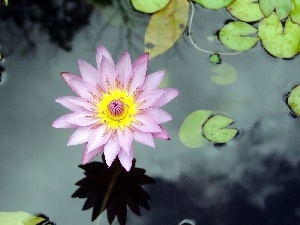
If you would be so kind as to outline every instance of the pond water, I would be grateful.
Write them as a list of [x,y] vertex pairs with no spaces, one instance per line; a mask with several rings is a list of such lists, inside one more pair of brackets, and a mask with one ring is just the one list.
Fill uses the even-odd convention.
[[[0,196],[0,212],[24,211],[34,215],[44,214],[58,225],[109,224],[107,216],[117,215],[112,224],[136,225],[140,224],[159,225],[163,224],[234,225],[300,225],[300,124],[298,119],[291,117],[284,97],[300,80],[300,66],[299,56],[291,60],[272,58],[259,43],[250,50],[235,56],[222,56],[222,64],[230,64],[238,71],[237,80],[229,85],[218,85],[211,80],[213,64],[209,60],[209,55],[194,49],[184,33],[169,51],[150,60],[148,73],[166,69],[167,75],[163,85],[179,89],[180,95],[163,107],[174,119],[163,126],[170,132],[171,141],[155,140],[156,149],[134,143],[135,166],[130,173],[122,172],[117,164],[109,170],[100,156],[95,157],[92,163],[80,168],[83,145],[67,147],[66,143],[73,131],[69,129],[54,129],[51,125],[54,120],[69,111],[54,101],[59,96],[74,95],[59,74],[64,71],[79,74],[77,59],[83,59],[95,66],[95,52],[99,44],[104,45],[116,61],[126,49],[134,60],[144,51],[144,36],[150,15],[135,12],[128,1],[113,1],[112,5],[101,10],[84,2],[70,1],[48,2],[48,6],[23,0],[24,7],[12,4],[7,8],[0,7],[1,52],[5,57],[0,63],[5,70],[1,75],[0,92],[1,109],[0,114],[0,177],[1,181]],[[234,119],[239,135],[228,143],[218,147],[213,145],[192,149],[185,146],[179,139],[179,130],[185,118],[194,111],[199,109],[227,115]],[[213,11],[196,6],[192,33],[196,44],[204,48],[219,51],[230,51],[217,42],[209,42],[207,37],[215,34],[231,16],[225,10]],[[108,13],[115,16],[113,21],[107,22]],[[122,10],[127,10],[127,16],[122,16]],[[140,211],[141,217],[134,213]],[[99,215],[101,209],[106,210]]]

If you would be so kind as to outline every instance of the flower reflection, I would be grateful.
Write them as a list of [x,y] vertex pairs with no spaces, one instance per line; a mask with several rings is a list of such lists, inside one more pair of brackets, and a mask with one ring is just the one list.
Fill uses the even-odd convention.
[[[84,173],[86,177],[76,183],[79,187],[72,195],[73,198],[87,198],[83,206],[83,210],[87,210],[93,207],[92,220],[94,220],[107,208],[107,215],[109,223],[112,223],[116,217],[121,225],[126,225],[127,207],[137,215],[141,215],[140,210],[140,206],[150,211],[150,207],[148,201],[150,197],[147,192],[143,189],[143,185],[155,183],[154,179],[146,175],[144,169],[135,167],[135,159],[133,159],[133,164],[130,172],[126,172],[118,160],[114,161],[111,167],[109,169],[104,163],[98,162],[92,162],[85,165],[78,165],[85,171]],[[102,157],[103,161],[104,162],[104,157]]]

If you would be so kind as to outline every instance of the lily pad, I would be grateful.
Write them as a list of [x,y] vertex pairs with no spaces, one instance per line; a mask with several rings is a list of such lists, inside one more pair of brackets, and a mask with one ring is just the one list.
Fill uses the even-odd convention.
[[207,120],[203,126],[203,134],[206,138],[212,142],[216,143],[220,143],[220,144],[229,142],[231,140],[235,137],[238,131],[237,129],[231,128],[225,128],[234,121],[233,120],[233,119],[223,115],[215,115],[213,116]]
[[258,30],[259,30],[258,34],[265,49],[272,55],[276,57],[283,58],[290,58],[294,56],[299,53],[300,33],[300,29],[299,25],[292,22],[289,17],[286,22],[284,28],[278,16],[273,12],[269,17],[264,19],[259,23]]
[[227,7],[228,12],[235,17],[242,21],[249,22],[251,22],[258,21],[264,17],[264,16],[261,11],[257,2],[257,0],[237,0]]
[[210,55],[209,59],[210,61],[211,62],[215,64],[220,64],[222,61],[219,54],[217,53],[213,53],[215,54]]
[[197,148],[205,146],[210,144],[210,142],[203,137],[202,133],[202,127],[203,125],[209,117],[211,115],[212,111],[206,110],[197,110],[188,115],[182,124],[179,131],[179,138],[180,140],[186,147],[191,148]]
[[197,3],[201,5],[206,8],[211,9],[219,9],[225,7],[226,7],[231,4],[231,3],[235,1],[236,0],[193,0]]
[[290,16],[291,20],[295,23],[300,24],[300,0],[292,0],[292,10],[290,14]]
[[218,84],[221,85],[228,85],[233,83],[236,81],[238,73],[236,69],[232,66],[229,64],[224,64],[226,63],[219,65],[213,67],[211,70],[214,74],[215,75],[211,75],[210,78],[213,82]]
[[139,11],[146,13],[153,13],[158,11],[165,7],[170,1],[170,0],[135,0],[131,0],[131,2],[134,8]]
[[39,217],[37,217],[25,212],[20,211],[18,212],[0,212],[0,224],[5,225],[34,225],[39,224],[44,221],[45,221],[45,218]]
[[256,44],[259,39],[258,37],[253,36],[257,31],[257,29],[250,25],[244,22],[238,22],[240,21],[236,22],[231,22],[227,24],[220,30],[219,34],[219,38],[222,43],[223,44],[229,48],[233,50],[239,51],[243,51],[247,50],[251,48]]
[[259,3],[260,8],[265,17],[269,17],[274,10],[275,9],[276,9],[276,13],[280,19],[281,20],[287,18],[291,11],[292,7],[292,5],[291,0],[260,0]]
[[300,116],[300,85],[297,85],[297,86],[293,88],[288,97],[287,101],[288,105],[293,112],[294,113],[298,116]]

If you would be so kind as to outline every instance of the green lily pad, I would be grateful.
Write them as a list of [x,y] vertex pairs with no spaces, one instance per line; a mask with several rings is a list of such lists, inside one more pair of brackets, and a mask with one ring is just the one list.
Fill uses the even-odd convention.
[[209,59],[210,61],[211,62],[215,64],[220,64],[222,61],[219,54],[217,53],[213,53],[215,54],[210,55]]
[[294,87],[288,96],[288,97],[287,101],[288,105],[293,112],[298,116],[300,116],[300,85],[296,85],[298,86]]
[[242,21],[249,22],[251,22],[258,21],[264,17],[264,16],[261,11],[257,2],[257,0],[237,0],[227,7],[228,12],[235,17]]
[[170,1],[171,0],[131,0],[131,2],[134,8],[139,11],[141,12],[148,13],[153,13],[158,11],[165,7]]
[[39,217],[34,216],[25,212],[20,211],[18,212],[0,212],[0,224],[3,225],[34,225],[39,224],[44,221],[45,221],[45,218]]
[[231,140],[235,137],[238,131],[237,129],[231,128],[224,128],[233,122],[233,119],[223,115],[215,115],[213,116],[207,120],[203,126],[203,134],[206,138],[212,142],[216,143],[220,143],[220,144],[229,142]]
[[296,55],[299,51],[300,33],[300,29],[299,25],[292,22],[289,17],[286,22],[284,28],[278,16],[273,12],[269,17],[264,19],[259,23],[258,30],[258,34],[265,49],[272,55],[276,57],[283,58],[290,58]]
[[193,0],[197,3],[201,5],[206,8],[211,9],[219,9],[225,7],[226,7],[231,4],[231,3],[235,1],[236,0]]
[[290,14],[290,16],[291,20],[295,23],[300,24],[300,0],[292,0],[292,10]]
[[218,84],[221,85],[227,85],[231,84],[236,81],[238,73],[236,69],[232,66],[229,64],[224,64],[226,63],[219,65],[213,67],[211,70],[214,74],[215,75],[211,75],[210,78],[213,82]]
[[292,7],[292,5],[291,0],[260,0],[259,2],[259,6],[261,10],[265,17],[269,17],[273,11],[275,9],[276,9],[276,13],[280,19],[281,20],[287,18],[291,11]]
[[231,22],[227,24],[220,30],[219,34],[219,38],[222,43],[223,44],[229,48],[233,50],[239,51],[243,51],[247,50],[251,48],[256,44],[259,39],[258,37],[254,37],[253,34],[257,33],[257,29],[250,25],[244,22]]
[[211,115],[212,111],[204,110],[197,110],[188,115],[182,124],[179,131],[179,138],[180,140],[186,147],[191,148],[197,148],[205,146],[210,144],[210,142],[203,137],[202,133],[202,127],[203,125],[209,117]]

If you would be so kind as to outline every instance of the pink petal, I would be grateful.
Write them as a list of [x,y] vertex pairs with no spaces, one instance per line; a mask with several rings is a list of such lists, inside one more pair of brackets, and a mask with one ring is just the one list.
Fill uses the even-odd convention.
[[84,165],[91,161],[95,156],[99,154],[104,150],[104,146],[102,146],[99,148],[93,151],[88,153],[87,148],[87,144],[84,149],[84,152],[82,158],[82,165]]
[[135,115],[136,122],[133,122],[132,125],[137,129],[143,132],[148,132],[153,133],[160,132],[161,130],[159,125],[157,124],[151,119],[147,116],[140,114],[136,114],[138,115]]
[[152,133],[153,137],[156,138],[167,140],[170,140],[170,137],[167,131],[162,127],[161,128],[161,132],[156,133]]
[[107,87],[109,89],[113,89],[114,91],[115,87],[116,75],[115,67],[112,63],[111,65],[110,61],[104,56],[103,55],[100,67],[101,80],[102,84],[104,87],[105,89],[105,83]]
[[150,108],[152,109],[148,109],[142,113],[152,119],[155,123],[159,124],[167,122],[172,120],[172,117],[168,113],[161,109],[157,108]]
[[81,112],[75,112],[70,114],[65,118],[66,122],[76,125],[81,126],[86,126],[94,124],[98,122],[99,120],[99,118],[95,118],[93,117],[95,114],[91,112],[85,111]]
[[124,52],[122,56],[120,58],[116,65],[116,72],[118,75],[119,84],[122,85],[119,87],[123,88],[125,80],[128,81],[130,76],[131,76],[130,74],[132,70],[131,59],[130,60],[130,55],[128,52]]
[[79,126],[72,124],[71,124],[66,121],[66,117],[67,117],[71,114],[73,114],[71,113],[69,114],[67,114],[62,116],[58,118],[52,123],[52,127],[57,128],[76,128]]
[[146,76],[142,89],[145,90],[149,90],[156,89],[159,85],[163,78],[165,74],[165,71],[157,71],[159,72],[155,72],[150,74]]
[[[81,110],[83,108],[89,111],[95,111],[97,109],[96,105],[97,104],[92,101],[92,100],[84,98],[71,96],[66,98],[69,99],[67,100],[71,103],[76,105],[80,107]],[[78,109],[77,111],[79,111]]]
[[143,54],[136,59],[132,64],[132,67],[133,69],[140,64],[145,62],[147,63],[146,67],[147,67],[149,60],[149,53],[145,53]]
[[117,138],[112,138],[105,144],[104,148],[104,152],[106,164],[110,167],[112,163],[118,154],[120,150],[120,146],[117,140]]
[[99,45],[97,48],[96,56],[96,60],[97,66],[98,71],[102,71],[100,70],[101,66],[101,62],[104,55],[106,59],[108,59],[111,64],[114,65],[114,62],[110,54],[107,50],[103,45]]
[[154,89],[156,90],[147,91],[143,92],[137,99],[136,101],[138,105],[137,109],[145,109],[151,107],[161,98],[162,98],[165,93],[165,91],[161,89]]
[[124,130],[118,129],[117,132],[119,142],[120,146],[125,153],[128,154],[129,154],[132,148],[133,136],[132,131],[129,129],[125,127],[125,129]]
[[154,107],[158,108],[164,105],[173,99],[178,96],[179,92],[177,89],[171,88],[163,88],[165,89],[161,89],[165,91],[165,93],[162,97],[157,100],[155,104],[151,105]]
[[134,140],[143,144],[149,146],[153,148],[155,148],[155,146],[152,134],[151,133],[147,133],[139,131],[140,130],[136,130],[133,132],[133,136]]
[[83,143],[87,142],[93,130],[92,131],[92,126],[88,126],[84,127],[80,127],[71,135],[67,144],[68,146],[73,145],[83,144]]
[[111,136],[111,130],[108,131],[106,125],[102,125],[94,130],[92,134],[90,136],[87,147],[88,147],[88,152],[90,152],[100,147],[106,143],[109,139]]
[[87,62],[83,60],[78,60],[79,69],[82,77],[86,82],[96,85],[98,83],[99,85],[100,81],[100,75],[99,71],[90,64]]
[[82,81],[83,79],[81,77],[71,73],[67,72],[62,72],[61,75],[62,77],[68,85],[69,85],[73,92],[77,94],[78,95],[80,94],[78,93],[76,88],[73,88],[73,86],[70,82],[71,78],[73,80],[78,79],[76,80]]
[[129,93],[132,95],[137,88],[142,86],[142,85],[144,81],[147,69],[148,62],[144,62],[139,64],[133,69],[132,73],[133,72],[132,78],[129,89]]
[[74,96],[62,96],[64,97],[60,97],[55,100],[58,103],[62,105],[68,109],[74,111],[78,111],[82,110],[82,107],[78,106],[78,105],[69,101],[69,98]]
[[128,154],[121,150],[120,152],[119,150],[118,157],[121,164],[125,169],[126,171],[130,171],[131,167],[132,167],[133,155],[133,148],[131,148],[130,152],[128,153],[130,154]]

